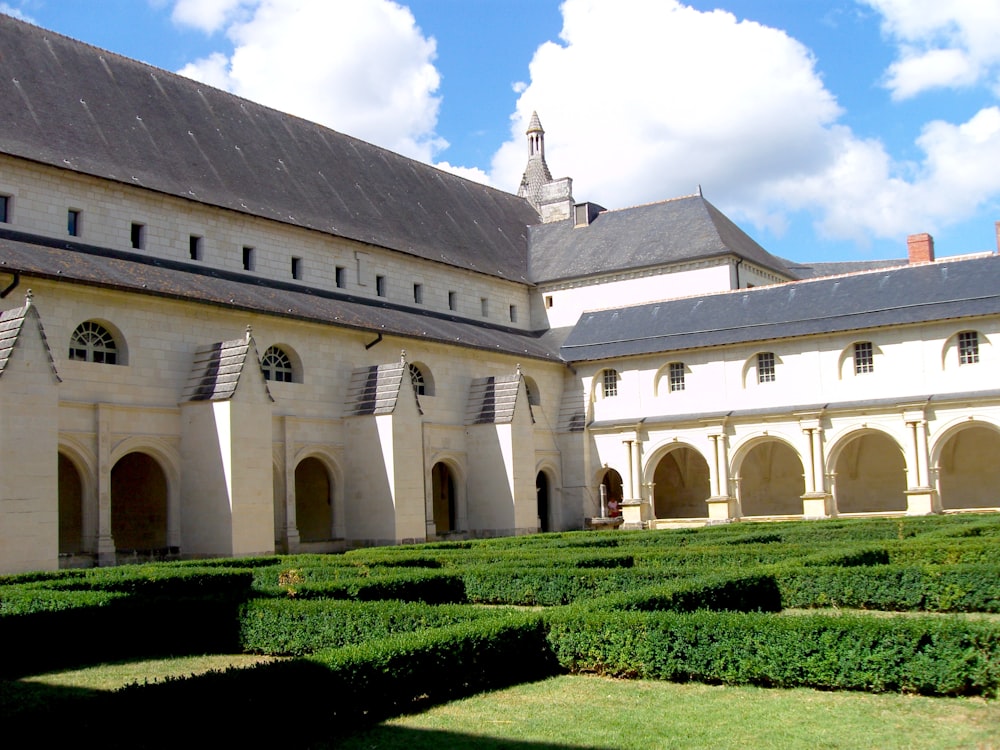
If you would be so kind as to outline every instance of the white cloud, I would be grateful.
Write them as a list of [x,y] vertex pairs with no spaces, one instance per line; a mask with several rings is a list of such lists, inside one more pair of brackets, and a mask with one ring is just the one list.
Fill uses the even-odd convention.
[[[823,83],[810,51],[782,31],[738,20],[727,12],[700,13],[673,0],[622,0],[613,4],[595,0],[567,0],[563,6],[564,24],[559,43],[548,42],[537,49],[512,119],[511,139],[493,157],[492,182],[507,189],[517,188],[527,155],[525,130],[532,111],[537,109],[546,130],[546,157],[553,174],[573,176],[575,197],[617,208],[692,193],[702,184],[707,197],[734,217],[779,235],[797,214],[811,216],[820,235],[866,244],[874,238],[898,238],[914,231],[931,231],[971,216],[1000,190],[1000,110],[988,107],[961,125],[940,121],[927,124],[915,144],[920,162],[897,162],[879,139],[862,139],[841,122],[841,108]],[[964,71],[961,55],[947,69],[952,81]]]
[[423,35],[409,10],[389,0],[354,0],[347,2],[312,0],[178,0],[173,15],[206,30],[217,30],[222,23],[235,49],[230,56],[219,53],[185,66],[181,73],[245,97],[381,145],[398,152],[428,162],[447,144],[436,135],[440,76],[433,63],[436,53],[434,40]]
[[172,18],[175,23],[193,27],[210,34],[219,31],[237,15],[243,6],[250,6],[254,4],[253,0],[177,0],[172,13]]
[[886,84],[895,99],[907,99],[930,89],[964,87],[982,83],[991,86],[1000,95],[1000,3],[989,0],[861,0],[883,15],[883,32],[898,45],[898,58],[886,72]]

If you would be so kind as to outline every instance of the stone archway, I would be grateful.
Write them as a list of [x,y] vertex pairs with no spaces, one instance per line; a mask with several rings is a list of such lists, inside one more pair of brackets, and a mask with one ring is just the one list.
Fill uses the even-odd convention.
[[621,515],[620,505],[624,497],[623,490],[623,480],[620,474],[616,470],[608,468],[603,472],[599,486],[598,505],[600,508],[600,488],[603,487],[607,500],[606,517],[617,517]]
[[294,471],[296,526],[301,543],[325,542],[334,539],[334,511],[333,502],[334,486],[329,472],[323,462],[314,456],[309,456],[299,462]]
[[834,484],[837,513],[905,512],[907,508],[906,490],[907,486],[906,467],[902,452],[897,442],[885,433],[869,430],[849,438],[838,452],[834,468]]
[[795,450],[781,440],[767,439],[755,443],[741,461],[738,475],[741,516],[769,516],[802,515],[802,497],[805,492],[804,472],[801,460]]
[[457,501],[455,482],[452,472],[446,463],[440,462],[433,465],[431,473],[433,518],[436,534],[439,535],[456,531]]
[[539,471],[536,477],[536,487],[537,509],[539,521],[539,529],[542,533],[551,531],[551,483],[545,471]]
[[60,451],[58,455],[58,509],[59,555],[76,555],[84,551],[83,510],[83,480],[76,466],[70,458]]
[[938,464],[938,481],[942,510],[956,509],[992,508],[1000,507],[1000,462],[996,461],[1000,453],[1000,432],[990,426],[968,425],[948,436],[939,451]]
[[168,488],[166,475],[158,462],[151,456],[142,452],[131,452],[122,457],[111,470],[111,528],[112,536],[117,552],[130,551],[148,554],[162,554],[168,552],[167,530],[168,518]]
[[660,458],[653,473],[653,510],[656,518],[703,518],[708,516],[708,507],[706,502],[711,495],[709,467],[702,455],[690,447],[682,446],[671,450]]

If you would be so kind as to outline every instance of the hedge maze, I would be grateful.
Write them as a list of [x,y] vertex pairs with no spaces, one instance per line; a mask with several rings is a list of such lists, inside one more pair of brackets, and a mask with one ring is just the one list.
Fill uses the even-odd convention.
[[[698,530],[581,532],[356,550],[343,554],[198,561],[20,575],[0,579],[0,633],[4,651],[0,695],[6,714],[71,739],[83,732],[107,735],[107,746],[164,746],[177,743],[176,732],[150,735],[149,729],[174,716],[209,741],[278,741],[343,730],[455,697],[566,672],[677,681],[997,697],[1000,674],[1000,514],[719,525]],[[21,676],[66,667],[167,655],[245,652],[279,657],[251,667],[85,695],[56,691],[40,699],[16,681]]]

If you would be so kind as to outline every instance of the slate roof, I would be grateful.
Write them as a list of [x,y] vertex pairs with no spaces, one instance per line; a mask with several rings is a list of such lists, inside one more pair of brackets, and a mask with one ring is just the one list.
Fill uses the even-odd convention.
[[19,342],[25,321],[30,318],[37,327],[51,371],[57,382],[61,383],[41,321],[36,310],[31,302],[30,291],[24,306],[4,311],[0,316],[0,377],[6,370],[7,365]]
[[592,360],[766,340],[996,314],[1000,314],[1000,256],[992,255],[893,268],[884,270],[777,285],[585,313],[561,347],[562,357],[570,362]]
[[[408,367],[405,362],[400,362],[353,369],[345,406],[345,415],[350,416],[377,415],[393,414],[404,382],[412,388]],[[418,412],[422,413],[418,398]]]
[[467,403],[465,424],[469,425],[482,424],[507,424],[512,422],[520,389],[522,377],[520,371],[510,376],[492,376],[473,380],[470,386]]
[[[261,368],[253,339],[248,336],[241,339],[219,342],[196,350],[191,373],[181,397],[181,402],[196,401],[223,401],[232,398],[239,384],[240,379],[247,367]],[[273,400],[268,389],[265,382],[268,397]]]
[[698,194],[631,208],[601,212],[588,226],[576,227],[572,219],[529,227],[529,279],[535,283],[544,283],[696,260],[735,255],[788,278],[796,278],[784,261],[766,251],[702,196]]
[[538,334],[502,326],[464,320],[458,317],[330,291],[318,290],[301,284],[274,281],[246,273],[230,272],[195,264],[161,259],[77,243],[38,237],[0,228],[0,272],[21,271],[24,275],[222,306],[228,308],[292,318],[378,333],[382,333],[546,360],[558,360],[557,350]]
[[539,221],[536,213],[525,200],[442,171],[346,135],[254,103],[194,81],[94,47],[0,13],[0,152],[178,197],[315,230],[520,282],[526,278],[527,225]]
[[795,275],[799,279],[806,279],[815,278],[904,266],[908,264],[908,260],[904,258],[895,259],[845,261],[815,262],[796,262],[785,259],[785,264]]

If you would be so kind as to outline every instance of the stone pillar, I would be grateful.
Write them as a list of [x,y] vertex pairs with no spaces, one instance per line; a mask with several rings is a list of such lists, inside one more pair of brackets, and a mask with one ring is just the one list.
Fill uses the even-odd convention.
[[109,410],[107,405],[97,403],[96,412],[97,451],[97,485],[98,507],[97,548],[98,564],[102,566],[114,565],[116,561],[115,546],[111,531],[111,473],[112,467],[110,457],[111,443]]
[[831,516],[833,512],[830,493],[826,491],[824,478],[825,464],[824,460],[823,431],[818,420],[802,421],[802,428],[808,444],[808,465],[804,467],[805,483],[805,493],[802,497],[803,509],[803,516],[807,518],[825,518]]
[[908,473],[910,485],[905,493],[907,501],[907,515],[925,515],[941,511],[939,498],[930,481],[928,440],[927,435],[927,423],[922,414],[910,413],[904,415],[910,436],[907,452],[907,462],[910,469]]
[[712,445],[710,453],[711,459],[709,463],[711,496],[707,500],[709,519],[715,521],[731,520],[738,516],[736,498],[729,493],[729,483],[727,443],[725,434],[720,432],[708,435]]

